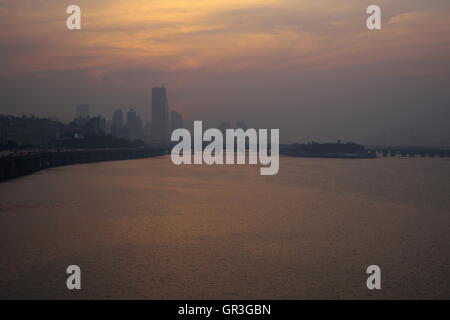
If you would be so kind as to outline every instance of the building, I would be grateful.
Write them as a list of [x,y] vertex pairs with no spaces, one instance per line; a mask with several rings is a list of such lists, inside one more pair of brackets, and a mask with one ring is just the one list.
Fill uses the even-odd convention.
[[137,139],[142,140],[143,138],[143,121],[141,116],[139,115],[137,115],[136,120],[136,135]]
[[24,116],[20,117],[8,116],[0,116],[0,144],[5,144],[9,141],[22,145],[31,145],[35,147],[54,147],[55,143],[60,137],[75,131],[77,127],[69,124],[68,125],[46,119],[39,119],[35,117],[28,117]]
[[126,138],[127,134],[126,129],[124,125],[124,120],[123,113],[121,109],[118,109],[113,113],[111,127],[111,133],[114,137],[121,138]]
[[76,114],[75,121],[77,125],[84,126],[88,124],[89,120],[89,105],[85,104],[80,104],[76,106]]
[[179,113],[175,111],[171,111],[170,114],[170,132],[172,132],[177,129],[179,128],[183,128],[183,122],[182,115]]
[[121,109],[117,109],[113,114],[112,121],[112,125],[116,127],[117,128],[122,128],[123,126],[123,113]]
[[152,132],[151,136],[151,140],[153,144],[157,144],[163,146],[168,146],[169,138],[168,100],[166,95],[166,91],[165,87],[156,87],[152,89],[152,117],[151,128]]
[[230,129],[231,127],[230,128],[230,123],[226,121],[220,124],[219,129],[225,137],[226,133],[226,129]]
[[138,139],[138,123],[137,116],[136,112],[132,109],[130,109],[127,114],[127,125],[128,139],[133,141],[134,140]]
[[5,144],[7,143],[8,137],[8,122],[9,122],[7,117],[4,117],[0,116],[0,145]]
[[90,118],[87,124],[86,128],[88,133],[91,134],[95,135],[104,134],[104,126],[105,120],[103,117],[99,116],[95,117]]
[[106,118],[101,116],[98,117],[100,117],[99,121],[99,125],[100,129],[104,135],[105,133],[106,135],[106,129],[107,125]]

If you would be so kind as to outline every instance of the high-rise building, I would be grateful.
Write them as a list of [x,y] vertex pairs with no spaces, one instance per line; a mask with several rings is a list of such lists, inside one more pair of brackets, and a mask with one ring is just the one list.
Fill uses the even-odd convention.
[[183,128],[183,122],[182,115],[179,113],[175,111],[171,111],[170,124],[171,132],[179,128]]
[[119,128],[123,127],[123,113],[121,109],[117,110],[113,113],[113,115],[112,124]]
[[104,134],[106,133],[106,119],[105,117],[99,116],[100,117],[99,122],[100,131]]
[[127,114],[127,123],[128,139],[130,140],[134,140],[138,139],[138,135],[137,130],[138,132],[137,123],[138,123],[137,116],[136,112],[132,109],[130,109]]
[[137,115],[136,120],[136,139],[143,139],[143,121],[141,116]]
[[157,144],[163,146],[167,146],[169,141],[169,136],[168,101],[165,87],[156,87],[152,89],[152,114],[151,131],[152,129],[151,139],[152,143]]
[[146,122],[144,127],[143,130],[143,137],[144,141],[147,145],[152,143],[151,138],[151,122],[147,121],[149,122]]
[[88,124],[89,120],[89,105],[85,104],[80,104],[76,106],[76,117],[75,121],[78,125],[83,126]]
[[124,131],[123,117],[123,113],[121,109],[117,109],[113,114],[111,128],[111,134],[116,137],[123,138],[125,137]]
[[102,129],[104,117],[98,116],[96,117],[89,118],[89,120],[86,126],[89,134],[96,134],[94,135],[104,134],[104,130]]

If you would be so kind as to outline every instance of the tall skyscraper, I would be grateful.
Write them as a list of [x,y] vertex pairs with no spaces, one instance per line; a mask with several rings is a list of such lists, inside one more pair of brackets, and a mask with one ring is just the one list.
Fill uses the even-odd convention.
[[128,137],[130,140],[134,140],[138,139],[138,127],[137,129],[138,123],[137,116],[136,112],[132,109],[130,109],[127,114],[127,123]]
[[117,110],[116,110],[113,115],[113,120],[112,118],[113,125],[117,126],[119,128],[123,127],[123,113],[121,109]]
[[151,139],[152,143],[160,145],[164,147],[168,146],[169,138],[168,134],[169,134],[168,104],[168,100],[166,95],[166,91],[165,87],[156,87],[152,89],[152,113],[151,132],[152,130]]
[[123,138],[124,136],[123,114],[123,113],[121,109],[117,109],[113,114],[111,128],[111,134],[116,137],[120,137]]
[[170,131],[172,132],[177,129],[179,128],[183,128],[183,122],[182,115],[179,113],[175,111],[171,111],[170,114],[171,114],[170,121],[170,126],[171,130]]

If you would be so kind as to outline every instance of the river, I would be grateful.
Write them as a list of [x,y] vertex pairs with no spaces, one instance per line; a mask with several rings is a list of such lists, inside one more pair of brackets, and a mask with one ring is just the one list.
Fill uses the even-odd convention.
[[[281,157],[279,175],[261,177],[258,166],[242,165],[200,166],[174,166],[168,156],[156,158],[95,163],[53,168],[0,184],[0,298],[59,299],[246,299],[445,298],[450,299],[450,160],[442,158],[383,158],[371,160],[312,159]],[[69,291],[66,287],[66,267],[74,264],[80,266],[82,273],[82,291]],[[366,268],[370,265],[380,265],[383,289],[371,291],[366,288]]]

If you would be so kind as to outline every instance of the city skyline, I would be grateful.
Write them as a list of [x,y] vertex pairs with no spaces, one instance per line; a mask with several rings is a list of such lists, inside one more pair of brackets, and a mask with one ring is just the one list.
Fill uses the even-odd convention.
[[382,10],[382,30],[366,30],[366,8],[373,2],[354,0],[345,1],[329,0],[318,3],[309,0],[219,1],[177,1],[101,0],[94,2],[83,0],[77,2],[82,11],[82,30],[70,31],[66,28],[66,4],[42,0],[6,2],[0,6],[0,18],[9,31],[0,35],[0,48],[2,52],[0,83],[4,89],[0,97],[0,114],[35,114],[40,117],[57,117],[67,122],[72,116],[71,107],[81,102],[89,103],[97,114],[110,114],[116,109],[132,106],[147,122],[150,118],[148,89],[163,83],[172,90],[168,97],[175,109],[183,114],[188,125],[198,119],[213,127],[227,119],[246,119],[255,127],[280,127],[281,139],[287,143],[303,140],[329,141],[339,139],[364,143],[445,145],[450,143],[450,131],[445,120],[449,117],[450,94],[446,88],[450,85],[449,22],[450,3],[444,0],[418,1],[377,1]]
[[0,247],[0,300],[152,300],[150,314],[163,314],[165,318],[279,317],[297,315],[304,300],[450,300],[450,125],[450,0],[78,0],[69,2],[54,0],[0,0]]

